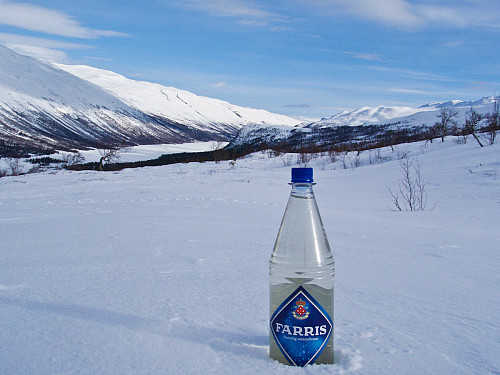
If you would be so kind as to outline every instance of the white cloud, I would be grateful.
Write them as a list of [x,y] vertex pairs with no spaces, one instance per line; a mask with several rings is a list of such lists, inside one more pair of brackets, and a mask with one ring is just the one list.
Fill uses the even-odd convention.
[[266,18],[272,15],[271,13],[260,9],[244,1],[238,0],[213,0],[209,1],[203,0],[186,0],[186,3],[192,7],[202,11],[205,11],[212,15],[224,17],[249,18]]
[[461,3],[457,2],[452,5],[419,5],[415,6],[416,11],[429,23],[441,25],[461,28],[473,26],[480,27],[500,27],[500,9],[498,5],[494,6],[486,1],[484,4],[472,4],[469,2]]
[[362,53],[344,51],[344,54],[348,55],[360,60],[371,61],[385,61],[384,57],[378,54]]
[[214,85],[213,86],[217,88],[220,88],[226,86],[226,81],[221,81],[214,83]]
[[55,49],[87,49],[91,48],[87,45],[78,43],[73,43],[55,40],[43,38],[33,37],[16,34],[6,33],[0,33],[0,44],[21,45],[32,45],[46,48]]
[[126,34],[107,30],[97,30],[85,27],[71,17],[61,12],[26,3],[12,2],[0,0],[0,24],[16,27],[21,29],[45,33],[46,34],[77,38],[87,39],[96,38],[102,36],[109,36],[113,37],[126,36]]
[[498,0],[457,0],[453,2],[429,0],[412,1],[404,0],[385,0],[381,1],[367,0],[318,0],[314,2],[299,0],[305,6],[313,6],[319,9],[325,14],[336,15],[343,14],[369,20],[389,26],[409,30],[416,30],[433,25],[443,27],[488,27],[500,29],[500,7],[498,7]]
[[425,21],[419,15],[415,13],[411,4],[404,0],[385,0],[381,1],[365,0],[318,0],[312,4],[324,11],[335,14],[342,13],[386,24],[393,26],[410,29],[422,26]]
[[182,4],[188,8],[207,13],[212,16],[232,18],[237,20],[241,24],[253,26],[267,26],[275,22],[285,22],[287,18],[280,15],[266,10],[250,1],[246,0],[183,0]]
[[42,60],[59,63],[68,63],[69,60],[65,52],[58,50],[49,48],[30,45],[14,44],[5,44],[6,47],[11,49],[20,54],[30,56]]
[[91,49],[88,45],[73,43],[42,38],[32,37],[15,34],[5,33],[0,33],[0,44],[1,44],[21,54],[31,56],[36,58],[53,62],[66,63],[70,63],[65,52],[61,51],[61,49],[76,49],[80,50],[87,49]]

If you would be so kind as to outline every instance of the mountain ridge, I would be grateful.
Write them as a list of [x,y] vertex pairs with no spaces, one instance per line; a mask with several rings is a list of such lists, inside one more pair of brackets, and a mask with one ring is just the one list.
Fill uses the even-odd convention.
[[212,124],[222,123],[234,126],[242,126],[252,123],[277,124],[293,126],[299,124],[299,120],[287,116],[276,114],[263,110],[239,106],[220,100],[194,94],[188,91],[151,82],[133,80],[114,72],[83,65],[74,65],[54,64],[62,69],[72,74],[96,85],[111,93],[127,104],[145,113],[166,118],[174,122],[187,122],[200,127],[208,127]]
[[[270,125],[285,123],[296,124],[301,121],[285,116],[273,114],[266,111],[240,107],[214,99],[199,97],[189,92],[150,83],[130,80],[117,74],[87,67],[87,71],[100,72],[101,77],[122,77],[131,88],[119,95],[108,87],[102,87],[67,71],[56,65],[19,54],[0,45],[0,156],[15,156],[19,154],[52,152],[56,150],[81,149],[92,147],[106,147],[120,145],[175,143],[231,139],[242,126],[253,122]],[[177,92],[177,104],[183,107],[185,117],[181,110],[170,116],[174,112],[171,107],[162,112],[143,107],[146,100],[162,92]],[[139,93],[145,98],[133,104],[129,94],[142,85],[146,90]],[[203,107],[205,113],[196,118],[197,106]],[[226,118],[212,116],[225,110]],[[214,107],[212,113],[206,110]]]
[[[312,123],[316,126],[348,126],[371,125],[402,121],[406,118],[417,115],[429,118],[428,113],[435,115],[443,108],[452,107],[458,110],[459,114],[475,106],[480,112],[488,112],[495,101],[494,96],[486,96],[478,100],[472,101],[453,100],[442,102],[435,102],[422,105],[416,108],[410,107],[390,107],[386,106],[364,107],[350,111],[345,111]],[[432,122],[429,126],[435,124]],[[496,100],[500,100],[498,96]]]
[[474,101],[461,101],[457,100],[438,103],[429,103],[418,108],[404,107],[363,107],[353,111],[344,111],[328,118],[294,127],[275,126],[267,127],[256,125],[245,126],[227,148],[234,150],[246,150],[273,149],[277,151],[298,152],[335,151],[357,150],[392,145],[404,142],[412,142],[420,140],[431,140],[437,137],[440,130],[436,125],[439,121],[440,112],[444,108],[452,108],[456,114],[452,120],[456,122],[457,126],[450,126],[449,132],[460,134],[462,127],[471,108],[483,115],[483,120],[479,123],[479,127],[484,126],[486,119],[485,115],[494,111],[495,102],[500,102],[500,97],[485,97]]

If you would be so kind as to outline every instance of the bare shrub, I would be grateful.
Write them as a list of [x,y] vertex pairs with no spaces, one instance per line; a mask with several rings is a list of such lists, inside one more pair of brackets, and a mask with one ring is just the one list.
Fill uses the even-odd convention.
[[43,171],[43,167],[39,164],[35,164],[25,173],[29,174],[38,173],[42,171]]
[[343,169],[347,169],[348,168],[347,165],[346,160],[348,152],[347,151],[343,151],[341,154],[342,165]]
[[354,169],[361,166],[362,165],[362,161],[359,156],[361,154],[358,152],[354,159],[355,160],[350,159],[351,169]]
[[329,150],[327,151],[329,152],[327,152],[330,159],[332,163],[335,163],[337,158],[337,152],[331,149]]
[[62,157],[62,161],[68,165],[69,166],[71,166],[83,163],[85,161],[85,157],[79,152],[77,152],[75,153],[66,154]]
[[369,164],[371,165],[382,161],[381,150],[382,149],[378,148],[374,150],[369,150]]
[[315,158],[315,154],[304,151],[302,151],[297,154],[297,164],[302,165],[300,166],[307,167],[308,163]]
[[293,158],[291,154],[283,154],[281,155],[281,159],[282,161],[284,166],[291,166],[292,164],[292,158]]
[[12,176],[17,176],[23,173],[23,168],[19,158],[9,158],[7,159],[8,167],[8,171],[7,173]]
[[407,157],[400,160],[400,169],[403,176],[402,179],[398,179],[398,191],[394,192],[388,187],[389,192],[391,196],[394,205],[398,211],[402,211],[403,207],[407,211],[422,211],[426,208],[427,202],[427,195],[425,191],[425,183],[421,175],[420,167],[421,165],[417,159],[411,159]]
[[280,148],[273,148],[267,150],[267,154],[269,158],[274,158],[282,156],[284,154],[285,154],[284,150]]

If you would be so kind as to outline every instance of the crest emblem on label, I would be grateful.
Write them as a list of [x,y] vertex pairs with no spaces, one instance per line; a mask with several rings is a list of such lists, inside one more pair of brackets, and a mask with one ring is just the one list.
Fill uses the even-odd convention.
[[290,363],[297,366],[304,366],[308,364],[312,364],[322,352],[328,341],[332,332],[333,326],[331,318],[321,305],[300,285],[275,311],[270,321],[271,331],[276,342],[281,351]]

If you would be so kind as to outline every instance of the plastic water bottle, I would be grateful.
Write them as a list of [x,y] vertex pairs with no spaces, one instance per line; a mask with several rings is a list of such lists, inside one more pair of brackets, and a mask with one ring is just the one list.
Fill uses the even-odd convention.
[[304,366],[308,364],[332,364],[334,360],[333,339],[333,317],[334,261],[320,215],[313,191],[313,168],[292,168],[291,192],[281,224],[270,262],[270,357],[282,363],[297,366]]

